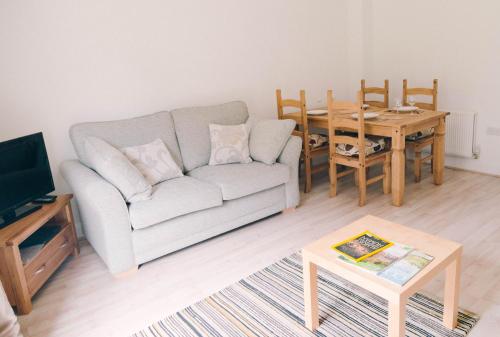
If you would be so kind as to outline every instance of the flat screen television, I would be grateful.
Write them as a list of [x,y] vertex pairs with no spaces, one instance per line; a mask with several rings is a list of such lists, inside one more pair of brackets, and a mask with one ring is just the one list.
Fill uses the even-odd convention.
[[0,143],[0,228],[4,227],[9,224],[37,210],[41,206],[29,204],[30,202],[47,194],[55,190],[44,140],[42,132],[6,141]]

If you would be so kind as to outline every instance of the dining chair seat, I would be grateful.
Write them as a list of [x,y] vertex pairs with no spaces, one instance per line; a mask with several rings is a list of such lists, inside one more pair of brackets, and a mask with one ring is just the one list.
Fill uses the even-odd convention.
[[[386,159],[386,155],[391,153],[391,149],[384,149],[366,156],[366,160],[365,165],[366,168],[382,162]],[[359,161],[359,156],[350,156],[339,154],[337,152],[336,159],[337,164],[345,165],[342,163],[348,163],[348,166],[353,167],[359,167],[359,165],[354,166],[352,165]]]
[[[368,156],[375,153],[382,151],[386,148],[386,143],[384,137],[365,137],[365,155]],[[359,151],[358,147],[350,144],[345,144],[341,143],[336,145],[336,153],[346,156],[359,156]]]

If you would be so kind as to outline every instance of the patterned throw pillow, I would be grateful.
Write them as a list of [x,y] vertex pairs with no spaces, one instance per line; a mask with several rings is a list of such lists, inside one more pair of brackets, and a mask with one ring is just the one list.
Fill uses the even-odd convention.
[[309,144],[311,148],[315,148],[320,147],[328,143],[328,137],[324,135],[318,134],[310,134],[309,137]]
[[152,186],[163,181],[184,176],[181,170],[174,160],[167,148],[161,139],[158,139],[150,143],[144,145],[134,146],[121,149],[125,155],[138,169]]
[[[367,156],[374,153],[382,151],[385,147],[385,138],[365,138],[365,151]],[[336,153],[346,156],[359,156],[359,152],[358,147],[347,144],[337,144],[336,149]]]
[[225,125],[209,124],[211,147],[211,153],[209,163],[209,165],[215,165],[235,163],[248,163],[252,162],[249,150],[249,132],[245,124],[235,125]]
[[418,132],[413,134],[406,137],[407,140],[414,141],[420,139],[425,138],[429,136],[433,135],[434,131],[433,127],[422,131],[418,131]]

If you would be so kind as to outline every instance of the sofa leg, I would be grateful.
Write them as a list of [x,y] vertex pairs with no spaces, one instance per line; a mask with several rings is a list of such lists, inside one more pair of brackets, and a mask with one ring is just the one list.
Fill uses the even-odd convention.
[[115,279],[122,279],[130,277],[136,274],[138,270],[138,266],[137,265],[133,267],[126,271],[114,274],[113,275]]
[[282,211],[283,214],[288,214],[293,213],[296,209],[296,207],[289,207],[291,208],[287,208]]

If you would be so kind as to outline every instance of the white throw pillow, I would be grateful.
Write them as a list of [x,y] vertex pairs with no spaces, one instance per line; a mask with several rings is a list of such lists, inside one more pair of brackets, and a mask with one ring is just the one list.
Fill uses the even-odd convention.
[[250,139],[249,143],[250,153],[253,160],[259,161],[269,165],[274,164],[281,153],[294,129],[296,124],[295,121],[287,119],[288,120],[266,120],[256,123],[252,128],[250,134]]
[[215,165],[235,163],[249,163],[253,161],[250,157],[248,140],[249,136],[248,128],[245,124],[235,125],[225,125],[209,124],[211,147],[211,153],[209,163],[209,165]]
[[126,157],[123,153],[103,140],[95,137],[87,137],[84,142],[84,148],[88,159],[93,169],[97,171],[101,176],[117,188],[122,194],[127,202],[131,203],[151,199],[152,187],[140,172]]
[[150,143],[142,145],[123,148],[122,151],[126,156],[140,171],[151,185],[157,184],[163,181],[183,176],[182,170],[179,167],[174,160],[169,151],[161,139],[158,139]]

